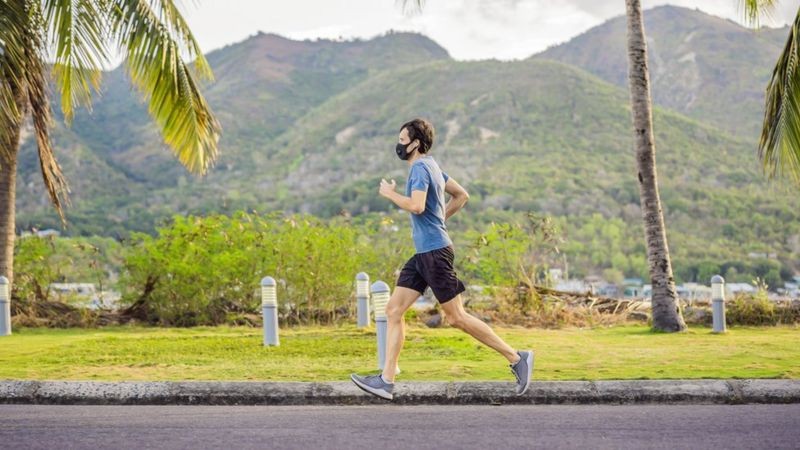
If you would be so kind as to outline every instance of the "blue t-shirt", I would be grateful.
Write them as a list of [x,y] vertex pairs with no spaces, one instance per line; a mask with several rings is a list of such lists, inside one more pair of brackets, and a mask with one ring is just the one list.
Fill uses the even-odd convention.
[[413,190],[427,191],[425,210],[420,214],[411,214],[412,235],[417,253],[423,253],[442,248],[452,245],[445,224],[445,184],[449,178],[440,168],[431,156],[424,156],[415,161],[411,167],[406,185],[406,196],[410,197]]

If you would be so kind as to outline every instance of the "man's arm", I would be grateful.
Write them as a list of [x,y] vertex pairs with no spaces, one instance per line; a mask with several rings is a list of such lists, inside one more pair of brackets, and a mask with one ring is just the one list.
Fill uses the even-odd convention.
[[448,180],[445,185],[445,191],[452,196],[446,205],[445,218],[446,220],[458,211],[466,204],[469,199],[469,194],[464,188],[451,177]]
[[379,193],[390,200],[403,210],[416,214],[420,214],[424,212],[426,203],[427,193],[426,191],[418,190],[413,190],[410,197],[405,196],[396,192],[396,184],[393,179],[390,184],[383,178],[380,185]]

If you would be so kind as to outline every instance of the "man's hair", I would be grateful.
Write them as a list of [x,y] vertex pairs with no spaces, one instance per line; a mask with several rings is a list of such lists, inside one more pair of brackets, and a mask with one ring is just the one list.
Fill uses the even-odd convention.
[[433,125],[427,120],[420,118],[416,118],[402,125],[400,131],[406,128],[411,142],[416,139],[420,142],[419,152],[424,154],[429,152],[434,142],[435,132]]

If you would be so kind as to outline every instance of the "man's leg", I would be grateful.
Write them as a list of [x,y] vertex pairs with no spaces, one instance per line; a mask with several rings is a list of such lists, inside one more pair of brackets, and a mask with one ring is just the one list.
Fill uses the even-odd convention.
[[495,350],[506,358],[512,364],[516,363],[520,358],[516,351],[498,336],[494,332],[486,323],[466,312],[463,307],[461,297],[459,294],[451,300],[440,304],[449,324],[464,331],[472,336],[479,341]]
[[422,295],[418,291],[398,285],[395,289],[386,307],[387,321],[387,330],[385,364],[382,374],[384,379],[390,383],[394,382],[400,352],[403,346],[405,337],[404,314],[409,307]]

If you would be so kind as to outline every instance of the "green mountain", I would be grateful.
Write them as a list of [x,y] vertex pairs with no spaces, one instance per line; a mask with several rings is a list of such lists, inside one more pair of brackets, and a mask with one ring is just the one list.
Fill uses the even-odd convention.
[[[788,27],[777,29],[763,28],[758,31],[747,29],[734,22],[690,9],[672,6],[660,6],[644,12],[653,99],[656,103],[738,135],[758,139],[763,118],[764,92],[773,68],[789,34]],[[532,57],[552,59],[580,67],[615,85],[627,88],[626,18],[622,16],[610,20],[563,44],[551,48]]]
[[[414,116],[428,117],[438,129],[433,154],[449,174],[461,182],[473,196],[465,214],[454,218],[451,225],[457,232],[532,211],[553,215],[568,235],[564,250],[578,273],[609,268],[632,276],[646,274],[627,90],[580,68],[540,56],[523,61],[457,62],[431,40],[415,34],[391,34],[365,42],[293,41],[273,35],[260,34],[207,55],[218,79],[205,90],[225,129],[218,164],[205,178],[191,176],[170,156],[119,70],[110,73],[93,113],[78,115],[72,128],[56,130],[60,160],[73,187],[70,233],[124,236],[131,230],[152,231],[154,225],[174,213],[230,212],[236,210],[307,212],[324,216],[393,211],[391,205],[376,194],[380,178],[394,178],[402,186],[407,168],[392,152],[400,124]],[[766,182],[760,172],[750,135],[738,136],[719,124],[725,113],[741,121],[759,113],[754,101],[708,115],[665,105],[654,110],[659,178],[672,249],[682,279],[695,279],[703,261],[730,262],[738,273],[750,273],[743,264],[751,253],[777,254],[784,267],[795,269],[800,253],[800,202],[794,193]],[[32,141],[24,144],[18,201],[18,226],[56,226],[58,220],[45,200]],[[652,30],[667,30],[675,12],[714,24],[727,23],[701,13],[675,8],[659,8],[646,12]],[[756,75],[771,65],[742,58],[734,64],[722,52],[717,58],[736,67],[745,63]],[[620,51],[610,46],[595,48],[597,59],[613,60]],[[720,37],[705,37],[702,42],[710,47],[735,45]],[[736,97],[752,88],[728,83],[726,95]],[[711,100],[701,88],[694,103],[710,109]],[[671,35],[672,43],[687,40],[681,28]],[[675,96],[682,95],[684,84],[677,82]]]
[[[272,34],[260,33],[244,41],[212,52],[207,57],[217,80],[207,86],[204,92],[223,126],[222,154],[214,170],[240,177],[233,185],[216,184],[212,177],[200,178],[187,173],[162,142],[137,92],[133,91],[124,71],[120,68],[106,74],[101,94],[95,100],[91,111],[78,111],[70,130],[60,125],[55,130],[59,159],[70,182],[73,204],[68,214],[73,229],[67,233],[126,235],[128,230],[150,231],[160,218],[168,217],[172,212],[205,212],[227,207],[226,197],[249,190],[243,175],[252,179],[256,162],[274,150],[274,139],[289,128],[296,119],[331,96],[357,84],[377,72],[449,58],[448,52],[431,40],[418,34],[392,33],[366,41],[339,42],[327,40],[295,41]],[[41,185],[34,140],[25,140],[21,154],[18,189],[18,225],[23,228],[48,226],[56,227],[58,222]]]

